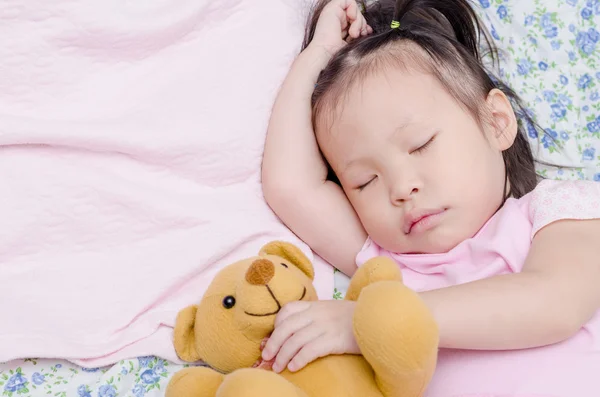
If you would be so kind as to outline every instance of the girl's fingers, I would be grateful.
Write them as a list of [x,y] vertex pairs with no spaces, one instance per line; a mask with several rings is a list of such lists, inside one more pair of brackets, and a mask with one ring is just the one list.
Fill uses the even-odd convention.
[[299,330],[286,340],[277,354],[273,369],[276,372],[280,372],[287,367],[289,363],[300,350],[305,346],[321,336],[325,333],[325,330],[313,325],[308,325],[308,326]]
[[322,337],[311,340],[312,341],[302,347],[289,364],[288,369],[292,372],[298,371],[311,362],[321,357],[327,356],[332,352],[330,347],[334,342],[326,337]]
[[359,12],[358,6],[355,0],[346,0],[346,7],[345,9],[346,13],[346,17],[350,23],[352,23],[358,19],[359,15],[362,16]]
[[312,317],[302,314],[304,310],[300,310],[286,317],[285,320],[279,323],[275,328],[268,340],[262,352],[262,358],[268,361],[275,357],[278,353],[281,347],[286,341],[290,337],[299,330],[305,327],[312,322]]

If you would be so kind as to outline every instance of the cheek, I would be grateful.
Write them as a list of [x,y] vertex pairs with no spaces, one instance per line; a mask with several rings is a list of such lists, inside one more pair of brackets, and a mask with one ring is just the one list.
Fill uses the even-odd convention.
[[364,191],[357,197],[350,199],[350,201],[362,224],[368,234],[373,235],[379,234],[377,231],[386,230],[392,220],[391,215],[388,211],[389,207],[387,200],[387,195],[383,193],[379,186],[374,186]]

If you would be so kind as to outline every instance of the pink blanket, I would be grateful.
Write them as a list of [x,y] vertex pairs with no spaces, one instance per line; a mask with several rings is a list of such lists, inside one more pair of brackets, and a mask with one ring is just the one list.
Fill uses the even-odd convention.
[[[59,357],[92,367],[113,363],[128,356],[153,355],[176,361],[170,338],[177,310],[199,300],[211,278],[223,266],[242,257],[256,254],[262,244],[275,238],[302,243],[279,222],[262,199],[260,184],[261,155],[270,109],[278,88],[299,48],[303,26],[302,1],[208,0],[153,1],[11,0],[0,2],[0,237],[0,362],[23,357]],[[316,257],[317,290],[322,298],[332,297],[333,269]]]

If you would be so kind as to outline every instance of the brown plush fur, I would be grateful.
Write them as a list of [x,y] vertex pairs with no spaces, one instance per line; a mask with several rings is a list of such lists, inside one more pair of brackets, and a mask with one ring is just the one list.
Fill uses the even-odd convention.
[[184,360],[192,362],[202,360],[213,368],[193,367],[182,370],[173,376],[166,391],[166,397],[268,397],[272,396],[323,397],[421,397],[436,366],[438,336],[436,324],[427,308],[417,295],[402,284],[400,271],[392,260],[384,257],[374,258],[358,269],[350,284],[346,299],[357,300],[354,318],[354,333],[363,355],[333,355],[318,359],[296,373],[285,371],[279,374],[264,369],[250,368],[260,357],[261,341],[273,331],[275,315],[285,304],[295,300],[317,300],[317,295],[312,283],[314,275],[313,266],[300,249],[288,243],[276,241],[268,244],[260,250],[259,256],[245,259],[228,266],[217,275],[207,290],[199,305],[186,308],[178,314],[174,335],[174,342],[177,353]]

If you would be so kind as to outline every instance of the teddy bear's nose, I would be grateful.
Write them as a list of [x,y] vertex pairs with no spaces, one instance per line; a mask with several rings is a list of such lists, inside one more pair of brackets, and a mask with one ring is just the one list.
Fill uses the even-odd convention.
[[265,285],[273,278],[275,271],[274,266],[272,262],[266,259],[256,259],[251,265],[246,274],[246,279],[250,284],[255,285]]

